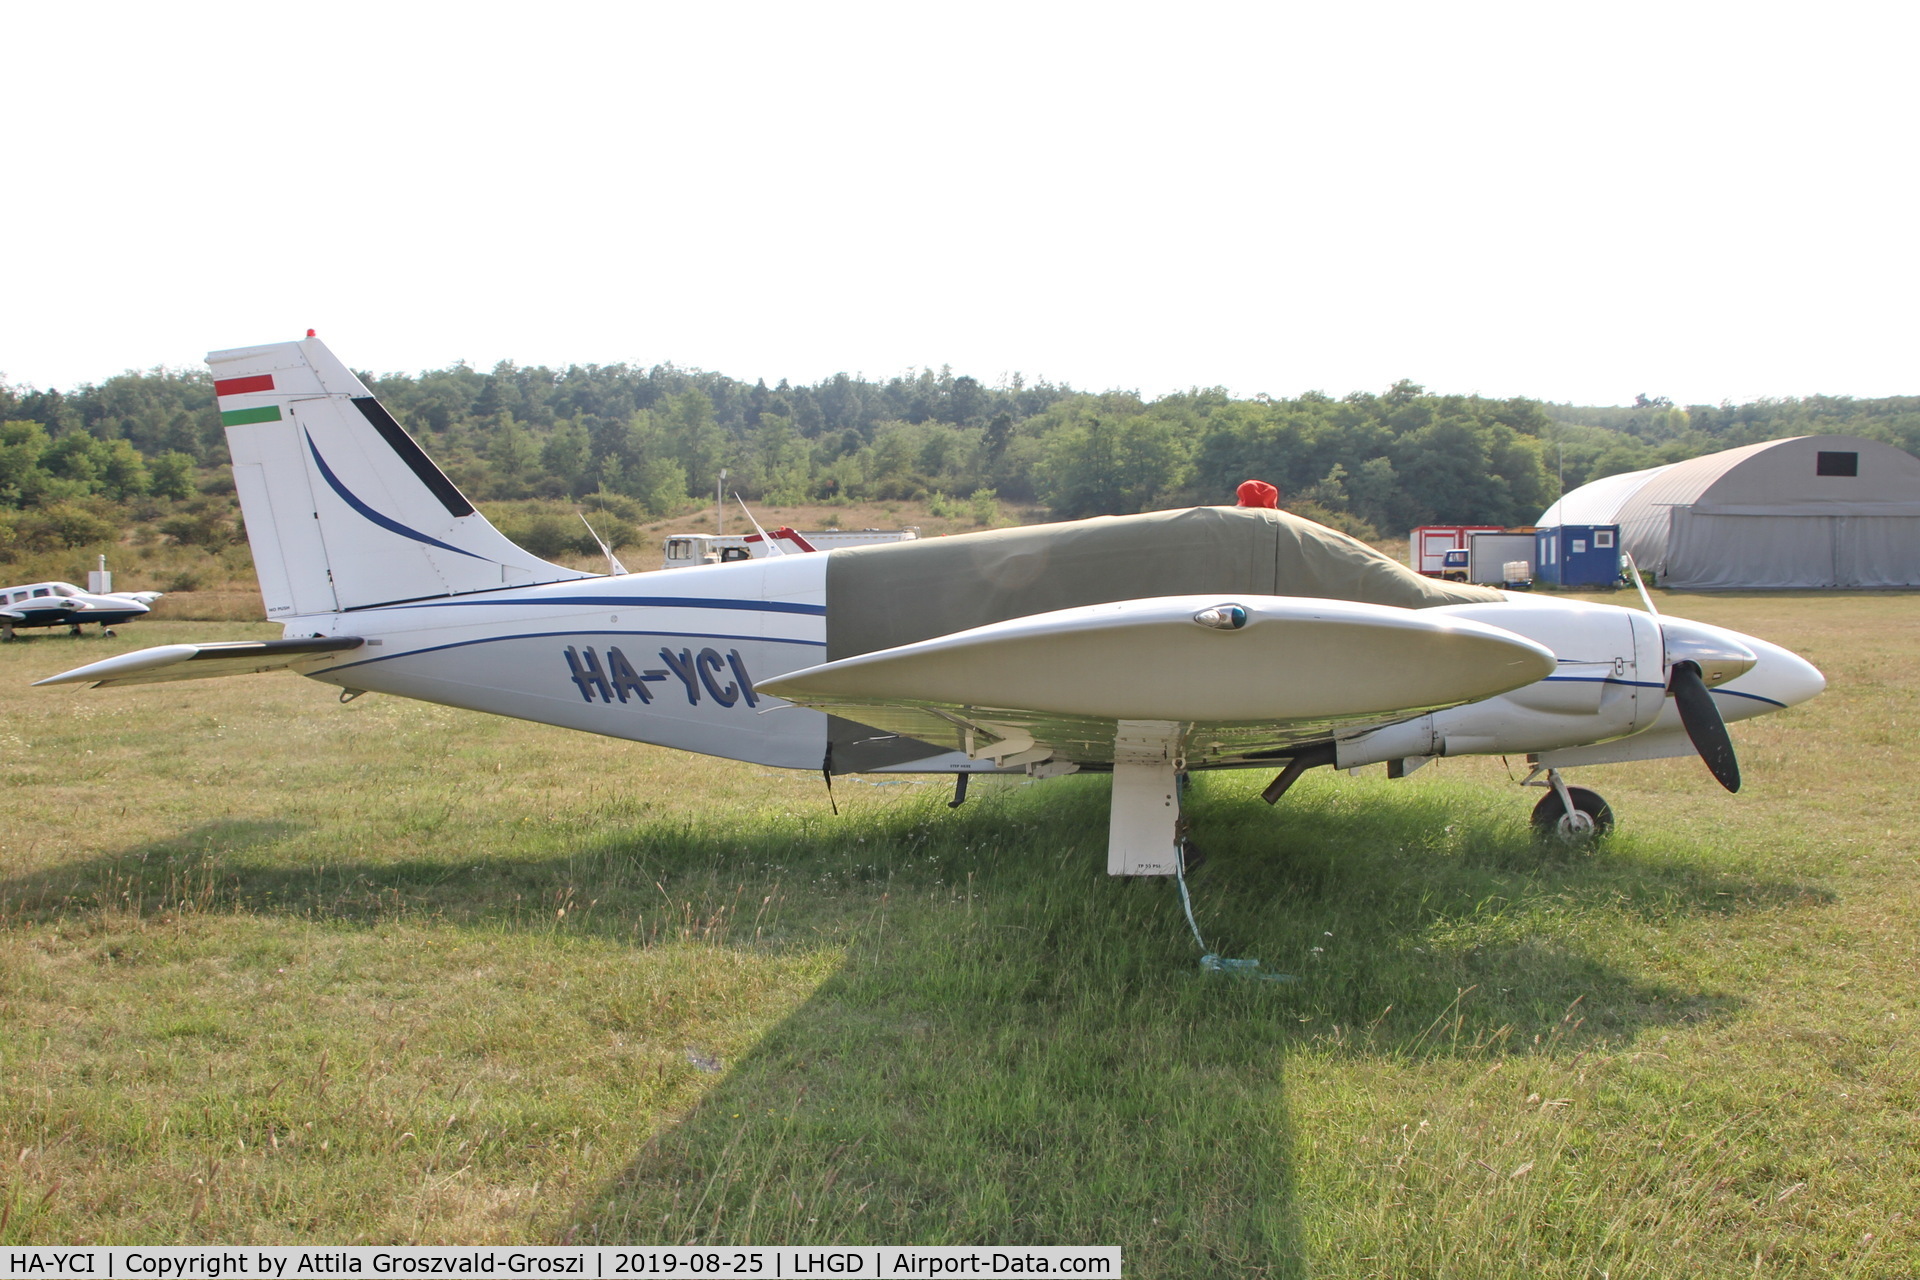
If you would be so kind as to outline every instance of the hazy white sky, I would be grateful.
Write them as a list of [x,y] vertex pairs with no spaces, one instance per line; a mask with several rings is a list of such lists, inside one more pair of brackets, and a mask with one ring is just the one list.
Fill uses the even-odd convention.
[[0,126],[8,191],[0,207],[0,378],[63,389],[134,367],[195,364],[207,349],[295,338],[312,326],[354,367],[406,372],[453,363],[679,362],[749,379],[811,381],[841,370],[881,376],[942,362],[992,383],[1016,371],[1094,389],[1225,385],[1237,394],[1378,390],[1405,376],[1435,389],[1615,404],[1643,392],[1696,403],[1774,395],[1918,393],[1913,58],[1920,8],[1909,4],[1624,3],[904,4],[42,4],[0,3],[8,77]]

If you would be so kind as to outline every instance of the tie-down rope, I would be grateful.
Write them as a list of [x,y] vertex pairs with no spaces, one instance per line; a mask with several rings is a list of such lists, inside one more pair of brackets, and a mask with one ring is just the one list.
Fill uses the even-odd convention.
[[1294,975],[1276,972],[1265,973],[1259,972],[1261,961],[1257,959],[1228,959],[1209,951],[1194,916],[1190,895],[1184,876],[1186,857],[1185,841],[1181,841],[1176,847],[1176,880],[1187,922],[1202,953],[1200,965],[1204,971],[1225,973],[1267,981],[1291,983],[1300,981]]

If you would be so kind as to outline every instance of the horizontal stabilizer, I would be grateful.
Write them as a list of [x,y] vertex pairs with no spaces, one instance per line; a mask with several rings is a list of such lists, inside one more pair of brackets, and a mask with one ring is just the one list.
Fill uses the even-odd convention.
[[288,669],[304,663],[316,663],[362,646],[362,637],[341,637],[315,637],[272,641],[166,645],[146,649],[104,660],[34,682],[38,685],[83,684],[99,687],[166,682]]

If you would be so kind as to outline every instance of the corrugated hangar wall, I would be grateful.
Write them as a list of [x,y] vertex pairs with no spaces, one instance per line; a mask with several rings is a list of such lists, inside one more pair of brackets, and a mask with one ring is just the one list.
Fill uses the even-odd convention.
[[1662,585],[1687,589],[1920,587],[1920,459],[1885,443],[1849,436],[1808,436],[1761,443],[1644,471],[1607,477],[1569,493],[1540,517],[1540,524],[1620,524],[1623,545],[1641,567],[1653,569]]

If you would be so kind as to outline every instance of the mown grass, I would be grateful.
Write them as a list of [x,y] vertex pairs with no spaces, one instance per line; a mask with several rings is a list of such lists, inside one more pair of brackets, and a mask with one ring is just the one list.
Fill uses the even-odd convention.
[[1688,760],[1587,771],[1623,819],[1618,837],[1589,854],[1539,850],[1523,828],[1529,802],[1491,761],[1442,762],[1402,782],[1314,773],[1271,811],[1253,773],[1199,778],[1189,804],[1209,860],[1191,882],[1208,943],[1300,979],[1284,985],[1203,974],[1171,885],[1104,877],[1104,779],[984,786],[957,812],[939,783],[840,781],[836,818],[817,780],[372,696],[339,707],[328,689],[281,676],[109,691],[21,690],[25,681],[120,648],[273,629],[150,622],[114,641],[37,638],[0,649],[0,673],[16,690],[0,732],[0,1240],[628,1240],[1116,1242],[1133,1276],[1908,1275],[1920,1270],[1915,856],[1911,791],[1899,773],[1920,683],[1915,596],[1667,598],[1668,610],[1768,635],[1820,663],[1834,687],[1808,707],[1736,728],[1749,785],[1730,798]]

